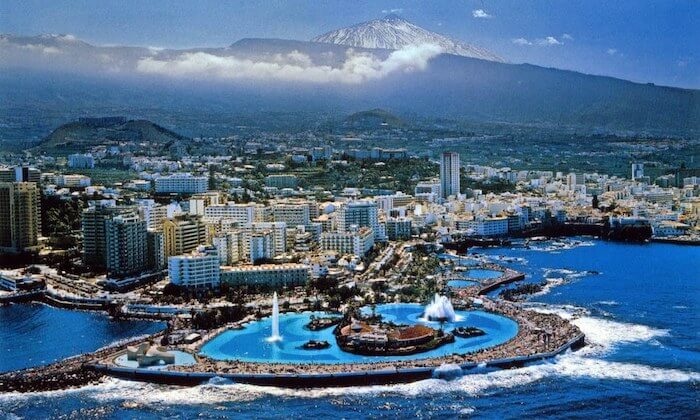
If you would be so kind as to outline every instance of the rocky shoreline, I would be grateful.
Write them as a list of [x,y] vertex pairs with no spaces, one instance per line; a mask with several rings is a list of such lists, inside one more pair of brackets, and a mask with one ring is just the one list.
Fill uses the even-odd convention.
[[106,358],[126,346],[152,339],[157,339],[163,333],[157,333],[150,336],[143,336],[116,343],[93,352],[65,359],[48,365],[20,370],[0,374],[0,392],[39,392],[59,390],[80,387],[99,382],[104,378],[104,374],[94,369],[92,365],[97,358]]

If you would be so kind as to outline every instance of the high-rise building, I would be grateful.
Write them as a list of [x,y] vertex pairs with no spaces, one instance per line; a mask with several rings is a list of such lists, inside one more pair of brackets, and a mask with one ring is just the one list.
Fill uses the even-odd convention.
[[348,232],[353,225],[360,227],[370,227],[376,232],[378,229],[378,209],[376,203],[368,200],[349,201],[338,210],[336,218],[337,228],[338,232]]
[[205,216],[205,208],[208,206],[221,204],[222,200],[221,193],[217,192],[208,192],[194,195],[189,199],[189,214],[194,215],[201,216]]
[[259,260],[268,260],[274,256],[272,231],[267,230],[265,231],[260,231],[252,233],[249,240],[249,259],[252,264]]
[[441,156],[440,175],[441,197],[446,198],[453,195],[458,195],[460,192],[460,161],[459,154],[455,152],[443,152]]
[[148,229],[162,231],[164,221],[167,217],[167,206],[157,203],[151,199],[138,200],[140,216],[146,221]]
[[194,217],[187,215],[181,215],[171,219],[165,220],[163,224],[164,242],[164,255],[167,257],[185,254],[196,249],[200,245],[206,244],[207,233],[206,224],[198,217]]
[[389,240],[403,240],[410,239],[412,234],[412,223],[411,218],[402,217],[398,218],[387,218],[386,224],[387,236]]
[[221,272],[216,248],[212,246],[208,247],[200,246],[190,254],[186,255],[171,256],[168,260],[168,270],[169,278],[171,283],[177,285],[190,288],[209,288],[220,286]]
[[283,203],[277,203],[273,205],[272,210],[273,220],[276,222],[285,222],[289,226],[296,226],[300,225],[305,226],[309,226],[311,219],[311,210],[312,204],[308,202],[287,202]]
[[105,221],[106,253],[106,265],[108,276],[116,278],[139,274],[147,269],[148,255],[147,228],[144,220],[140,219],[136,213],[131,213],[116,216]]
[[40,196],[38,187],[35,182],[0,182],[0,251],[4,252],[15,253],[38,250],[39,246],[38,240],[41,227]]
[[219,257],[221,265],[226,265],[226,266],[238,263],[240,261],[245,259],[245,248],[244,243],[246,240],[245,234],[241,231],[230,231],[216,235],[212,239],[212,243],[217,249],[217,253]]
[[226,204],[214,204],[206,206],[204,210],[204,217],[207,222],[216,222],[223,219],[233,220],[242,224],[252,223],[255,219],[256,206],[253,204],[237,204],[233,202],[230,202]]
[[119,206],[99,204],[85,209],[82,213],[83,256],[83,260],[84,264],[95,269],[107,268],[107,255],[106,232],[105,228],[106,222],[119,215],[127,215],[137,213],[137,209],[133,206]]
[[88,153],[89,154],[72,154],[68,156],[68,165],[70,168],[81,169],[87,169],[94,168],[95,164],[94,158],[92,154]]
[[374,234],[371,228],[363,227],[353,231],[343,232],[326,232],[321,234],[320,241],[321,249],[325,251],[334,251],[343,254],[351,254],[358,257],[362,257],[367,254],[374,244]]
[[287,234],[286,236],[287,226],[285,222],[260,222],[247,225],[241,229],[251,235],[260,232],[269,232],[271,235],[271,245],[272,249],[271,252],[273,257],[279,255],[286,253],[287,243]]
[[166,267],[166,261],[164,251],[164,236],[162,230],[155,230],[147,229],[147,265],[149,269],[156,270],[161,270]]
[[644,177],[644,167],[643,163],[633,163],[631,166],[631,176],[632,180],[636,180]]
[[37,169],[24,166],[20,166],[16,167],[8,167],[0,168],[0,182],[29,182],[40,183],[41,179],[41,172]]

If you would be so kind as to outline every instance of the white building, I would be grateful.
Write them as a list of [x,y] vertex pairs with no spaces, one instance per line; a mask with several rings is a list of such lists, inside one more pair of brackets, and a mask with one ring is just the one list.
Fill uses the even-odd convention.
[[156,193],[166,193],[189,194],[203,193],[207,191],[208,187],[208,178],[205,176],[196,176],[190,173],[178,173],[167,176],[162,176],[155,179],[155,189]]
[[95,162],[94,157],[90,153],[86,154],[72,154],[68,156],[68,165],[70,168],[83,169],[89,169],[94,168]]
[[210,288],[220,286],[221,274],[219,259],[215,248],[201,246],[196,250],[188,255],[172,256],[168,258],[168,272],[171,283],[180,286],[191,288]]
[[409,239],[412,234],[412,221],[410,218],[402,217],[400,218],[388,218],[386,222],[386,226],[387,236],[389,240],[402,240]]
[[87,187],[91,185],[91,181],[90,177],[84,175],[78,174],[67,174],[65,175],[58,175],[55,177],[56,185],[60,187],[73,188],[82,188]]
[[244,259],[245,251],[244,243],[246,240],[244,233],[240,231],[231,231],[217,235],[212,238],[212,243],[217,249],[217,253],[219,257],[221,265],[233,265]]
[[275,174],[266,176],[264,181],[266,186],[270,187],[283,188],[296,188],[298,183],[298,179],[296,175],[286,174]]
[[308,202],[303,202],[295,203],[289,202],[291,203],[277,203],[272,206],[272,217],[275,222],[284,222],[289,226],[295,226],[299,225],[308,226],[311,220],[312,214],[311,208],[312,204]]
[[229,267],[223,267],[221,275],[221,281],[226,284],[233,286],[246,285],[262,285],[272,287],[281,287],[300,286],[305,285],[309,278],[310,274],[310,270],[309,266],[302,264],[264,264],[256,266],[249,265]]
[[456,221],[456,227],[460,230],[466,230],[471,236],[500,236],[508,234],[508,217],[502,216],[497,217],[487,218],[474,220],[462,221]]
[[368,227],[372,229],[376,240],[385,240],[384,229],[380,229],[378,219],[378,209],[376,203],[368,200],[359,200],[349,202],[342,206],[338,211],[336,217],[336,224],[338,232],[344,233],[350,231],[352,226],[360,227]]
[[204,208],[204,219],[208,222],[216,222],[223,219],[236,221],[241,224],[249,224],[254,222],[256,215],[256,206],[253,204],[237,204],[233,202],[229,202],[225,204],[210,205]]
[[273,257],[272,234],[270,231],[253,232],[249,237],[249,260],[252,264],[259,260],[270,259]]
[[320,243],[322,251],[334,251],[343,254],[351,254],[361,258],[368,253],[372,248],[374,244],[374,235],[371,228],[363,227],[355,231],[347,232],[326,232],[321,234]]

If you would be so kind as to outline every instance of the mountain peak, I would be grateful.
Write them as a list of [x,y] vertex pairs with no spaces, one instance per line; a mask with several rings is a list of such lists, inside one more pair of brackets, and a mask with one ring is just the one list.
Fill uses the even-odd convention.
[[503,58],[485,49],[456,40],[420,27],[395,14],[389,14],[382,18],[335,30],[313,38],[313,42],[329,43],[364,48],[398,50],[410,45],[433,44],[439,46],[444,53],[499,62],[506,62]]
[[398,15],[393,13],[390,14],[388,14],[381,19],[382,20],[387,22],[404,21],[406,20],[402,18]]

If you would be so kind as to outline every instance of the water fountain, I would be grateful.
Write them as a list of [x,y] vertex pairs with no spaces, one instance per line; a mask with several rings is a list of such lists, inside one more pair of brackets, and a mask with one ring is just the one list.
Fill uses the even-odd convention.
[[279,332],[279,307],[277,294],[276,291],[273,295],[272,306],[272,331],[271,336],[267,338],[267,342],[273,342],[282,341],[282,338]]
[[424,313],[423,318],[430,321],[453,322],[458,319],[453,307],[448,297],[440,295],[436,293],[433,299],[426,307]]

